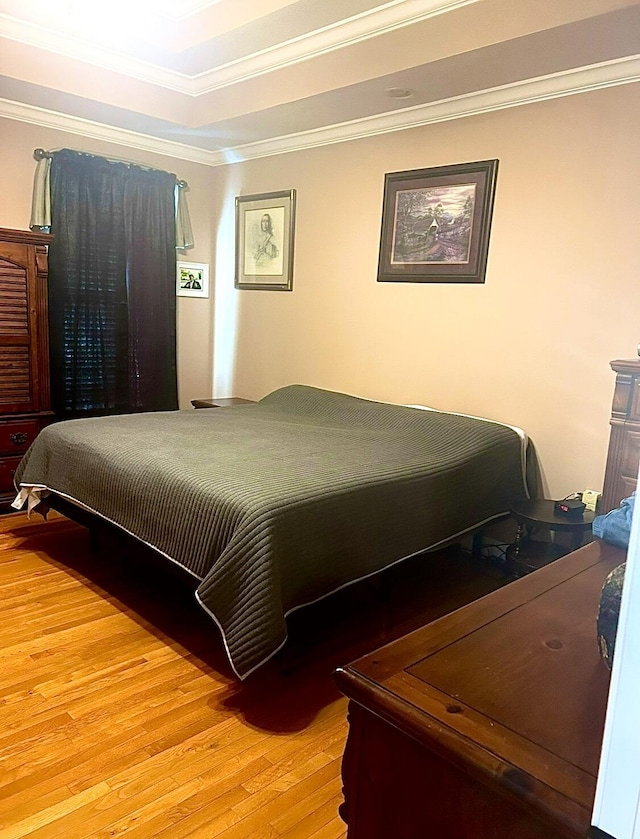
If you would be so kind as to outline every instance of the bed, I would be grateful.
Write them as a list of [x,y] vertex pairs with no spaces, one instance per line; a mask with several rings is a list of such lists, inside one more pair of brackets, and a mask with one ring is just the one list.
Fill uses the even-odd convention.
[[231,666],[242,680],[276,653],[287,638],[286,617],[290,612],[413,555],[449,543],[507,513],[514,502],[526,496],[526,437],[520,430],[492,421],[434,410],[381,403],[303,385],[293,385],[276,390],[255,404],[195,411],[177,411],[70,420],[53,424],[40,433],[19,465],[15,479],[19,493],[14,506],[46,504],[47,496],[62,498],[118,526],[193,575],[196,599],[219,627]]

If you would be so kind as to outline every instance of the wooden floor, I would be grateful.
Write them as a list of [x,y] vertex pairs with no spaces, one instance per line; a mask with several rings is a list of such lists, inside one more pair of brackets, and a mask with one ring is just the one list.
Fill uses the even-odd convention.
[[340,839],[346,831],[336,812],[341,799],[340,763],[347,731],[346,702],[333,685],[334,668],[504,583],[454,550],[406,562],[371,583],[360,583],[290,617],[290,643],[267,665],[242,685],[230,673],[216,627],[195,602],[191,591],[171,569],[132,552],[119,539],[105,539],[96,553],[90,551],[87,531],[56,513],[49,522],[16,514],[0,518],[0,839],[77,839],[125,836],[132,839],[216,839]]

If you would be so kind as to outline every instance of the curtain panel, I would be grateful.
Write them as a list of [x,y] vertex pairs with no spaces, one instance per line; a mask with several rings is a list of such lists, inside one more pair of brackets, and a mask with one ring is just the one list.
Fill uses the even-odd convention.
[[63,149],[52,156],[50,177],[51,199],[51,232],[55,235],[49,253],[49,298],[53,410],[59,418],[65,418],[145,411],[177,409],[175,258],[175,175],[141,168]]

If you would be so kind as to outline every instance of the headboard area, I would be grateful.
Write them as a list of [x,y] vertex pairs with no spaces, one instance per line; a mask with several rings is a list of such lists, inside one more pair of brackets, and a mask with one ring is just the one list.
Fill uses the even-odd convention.
[[616,377],[610,422],[611,428],[605,475],[601,512],[605,513],[618,506],[623,498],[630,496],[636,488],[640,458],[640,358],[631,360],[615,360],[610,363]]

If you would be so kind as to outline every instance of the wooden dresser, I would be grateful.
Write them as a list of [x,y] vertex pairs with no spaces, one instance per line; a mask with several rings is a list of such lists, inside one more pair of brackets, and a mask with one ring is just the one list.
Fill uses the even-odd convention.
[[631,495],[636,487],[640,458],[640,358],[632,360],[615,360],[610,363],[616,377],[610,423],[611,427],[603,493],[601,512],[605,513],[618,506],[621,500]]
[[22,456],[43,426],[51,419],[47,298],[47,268],[48,246],[52,235],[0,228],[0,510],[5,511],[15,496],[13,474]]
[[348,839],[415,839],[422,836],[457,839],[584,839],[589,828],[598,768],[610,674],[598,651],[596,621],[601,588],[609,571],[626,558],[624,552],[598,540],[517,581],[337,671],[336,680],[349,699],[349,734],[343,762],[344,803],[341,812],[348,825]]

